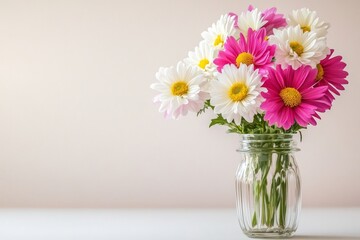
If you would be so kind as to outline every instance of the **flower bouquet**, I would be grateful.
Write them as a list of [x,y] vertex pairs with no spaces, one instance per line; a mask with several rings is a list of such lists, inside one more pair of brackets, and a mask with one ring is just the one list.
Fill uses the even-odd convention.
[[294,136],[310,124],[315,126],[320,114],[330,109],[335,98],[348,82],[345,78],[349,75],[344,69],[346,65],[340,56],[334,56],[334,50],[327,47],[326,37],[329,25],[318,17],[316,12],[305,8],[292,11],[287,18],[277,12],[276,8],[271,8],[262,12],[250,5],[248,10],[239,14],[231,13],[221,16],[219,20],[201,34],[203,39],[194,50],[189,52],[187,57],[174,67],[160,68],[156,75],[158,82],[150,86],[159,93],[153,101],[160,104],[159,110],[167,118],[175,119],[190,112],[200,114],[208,110],[212,111],[216,114],[209,126],[220,125],[228,126],[228,132],[241,134],[239,151],[242,159],[236,174],[236,188],[238,216],[240,225],[245,234],[252,237],[265,237],[290,236],[296,231],[301,203],[300,178],[294,154],[298,150]]

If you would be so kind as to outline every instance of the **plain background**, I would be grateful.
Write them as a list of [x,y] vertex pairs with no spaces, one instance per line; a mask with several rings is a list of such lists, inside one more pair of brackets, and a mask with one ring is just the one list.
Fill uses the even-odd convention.
[[350,74],[348,78],[350,83],[334,103],[332,110],[323,115],[317,126],[304,131],[304,140],[300,145],[302,151],[296,155],[302,175],[303,207],[323,207],[360,206],[360,141],[359,112],[360,96],[359,43],[360,1],[353,0],[331,1],[214,1],[210,0],[144,1],[0,1],[0,6],[0,207],[229,207],[235,207],[234,175],[240,157],[235,151],[238,145],[238,136],[225,133],[226,129],[221,127],[207,128],[211,117],[210,113],[197,117],[192,115],[176,120],[164,120],[151,99],[157,94],[149,88],[159,67],[174,65],[196,46],[201,39],[200,33],[205,30],[222,15],[230,11],[238,13],[246,10],[249,2],[262,10],[275,5],[280,12],[287,14],[293,9],[304,7],[316,10],[322,19],[332,24],[328,36],[328,45],[335,50],[335,55],[342,55],[348,65],[346,69]]

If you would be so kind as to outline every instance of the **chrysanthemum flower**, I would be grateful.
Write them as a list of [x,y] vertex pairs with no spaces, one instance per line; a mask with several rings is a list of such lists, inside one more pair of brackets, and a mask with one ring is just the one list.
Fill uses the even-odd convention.
[[204,31],[201,35],[208,45],[212,47],[217,50],[222,49],[224,44],[226,40],[229,36],[234,36],[238,35],[238,31],[235,27],[235,16],[227,14],[226,15],[222,15],[219,20],[210,27],[209,27],[207,31]]
[[251,11],[246,11],[241,13],[238,17],[238,22],[237,24],[240,31],[240,33],[244,34],[246,36],[248,32],[248,29],[257,30],[258,30],[264,26],[267,22],[264,19],[260,11],[256,8]]
[[151,85],[151,88],[161,93],[154,98],[154,102],[160,103],[159,111],[164,113],[166,118],[177,118],[181,115],[186,115],[188,111],[197,112],[204,106],[204,101],[208,98],[208,94],[202,90],[205,80],[201,71],[192,66],[188,66],[181,62],[179,62],[176,67],[160,68],[156,75],[159,82]]
[[248,30],[247,39],[242,33],[238,41],[233,37],[229,37],[224,46],[224,50],[219,52],[218,57],[213,61],[217,66],[220,73],[226,64],[232,64],[238,67],[242,65],[248,65],[253,64],[255,69],[259,69],[261,73],[265,72],[267,68],[271,67],[273,65],[272,61],[275,51],[275,46],[269,45],[267,40],[265,40],[265,29],[262,28],[258,31],[254,31],[251,29]]
[[343,90],[345,89],[343,85],[348,84],[348,82],[345,78],[348,76],[348,72],[344,71],[346,64],[342,61],[342,57],[338,56],[332,57],[333,51],[335,50],[331,49],[330,54],[318,64],[317,65],[316,86],[328,86],[328,92],[327,90],[326,95],[332,102],[335,98],[334,94],[340,95],[339,90]]
[[319,62],[329,53],[329,49],[326,45],[326,38],[324,37],[318,38],[316,32],[303,32],[299,25],[295,27],[289,27],[285,29],[281,30],[274,29],[274,35],[269,36],[269,43],[277,45],[275,54],[276,62],[282,65],[283,69],[290,65],[295,69],[296,69],[303,65],[309,65],[314,69]]
[[252,122],[255,114],[260,110],[260,105],[262,101],[261,92],[263,90],[261,80],[262,76],[258,72],[258,70],[254,70],[253,65],[247,66],[246,64],[242,64],[238,69],[235,65],[225,65],[221,74],[218,74],[218,81],[214,81],[210,82],[211,86],[210,90],[211,104],[215,107],[214,112],[223,116],[229,123],[234,120],[236,124],[240,124],[242,117],[248,122]]
[[295,26],[300,25],[300,28],[305,32],[314,32],[316,33],[318,37],[322,37],[326,36],[327,32],[327,30],[330,26],[329,24],[324,22],[325,21],[320,21],[320,20],[315,11],[312,11],[306,8],[301,8],[303,9],[293,10],[292,12],[289,16],[288,21],[288,25],[291,26]]
[[[277,9],[275,7],[264,10],[261,14],[261,16],[264,22],[266,22],[263,26],[266,30],[266,34],[269,35],[273,34],[273,29],[276,29],[284,27],[287,25],[286,20],[283,14],[280,14],[276,13]],[[248,11],[253,11],[255,8],[251,5],[248,7]]]
[[214,78],[214,72],[216,71],[216,67],[214,63],[213,62],[216,54],[214,48],[210,47],[205,41],[202,41],[195,49],[195,50],[188,53],[188,58],[184,59],[185,63],[189,64],[196,67],[197,68],[204,73],[205,77],[210,80]]
[[308,66],[303,66],[295,70],[289,66],[289,67],[284,70],[278,65],[276,69],[270,69],[268,78],[263,85],[268,91],[261,94],[266,100],[261,104],[261,108],[265,113],[264,119],[268,121],[270,125],[275,125],[278,127],[282,127],[286,130],[296,123],[305,128],[309,124],[316,125],[315,117],[319,117],[316,112],[322,112],[331,105],[330,101],[324,98],[324,96],[327,90],[327,86],[314,87],[314,79],[318,71]]

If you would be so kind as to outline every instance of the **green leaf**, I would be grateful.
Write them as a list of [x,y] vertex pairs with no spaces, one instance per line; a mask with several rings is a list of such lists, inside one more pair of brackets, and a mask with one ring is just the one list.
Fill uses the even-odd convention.
[[215,107],[211,105],[210,100],[206,100],[204,104],[204,107],[197,112],[197,116],[198,116],[203,113],[208,109],[209,109],[209,108],[213,110],[214,108]]
[[[274,134],[295,133],[300,132],[301,129],[307,129],[303,127],[296,123],[287,130],[277,127],[274,125],[270,126],[268,122],[264,118],[264,114],[255,114],[252,122],[247,121],[242,117],[241,122],[238,126],[233,120],[230,124],[227,120],[223,118],[221,114],[218,114],[217,118],[212,119],[209,125],[209,127],[216,125],[224,125],[228,127],[228,133],[249,134]],[[209,108],[214,109],[209,100],[207,100],[204,105],[204,108],[199,111],[198,115],[202,113]]]
[[215,125],[225,125],[227,124],[227,120],[223,118],[221,114],[218,114],[218,117],[214,119],[211,119],[211,123],[210,123],[209,127],[211,127]]

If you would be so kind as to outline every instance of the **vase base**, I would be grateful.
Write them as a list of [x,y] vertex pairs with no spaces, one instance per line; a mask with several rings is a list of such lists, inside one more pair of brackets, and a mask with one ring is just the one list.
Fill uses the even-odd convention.
[[295,230],[289,229],[258,229],[256,230],[248,231],[244,232],[248,237],[253,238],[276,238],[274,239],[281,238],[288,238],[293,236],[295,232]]

